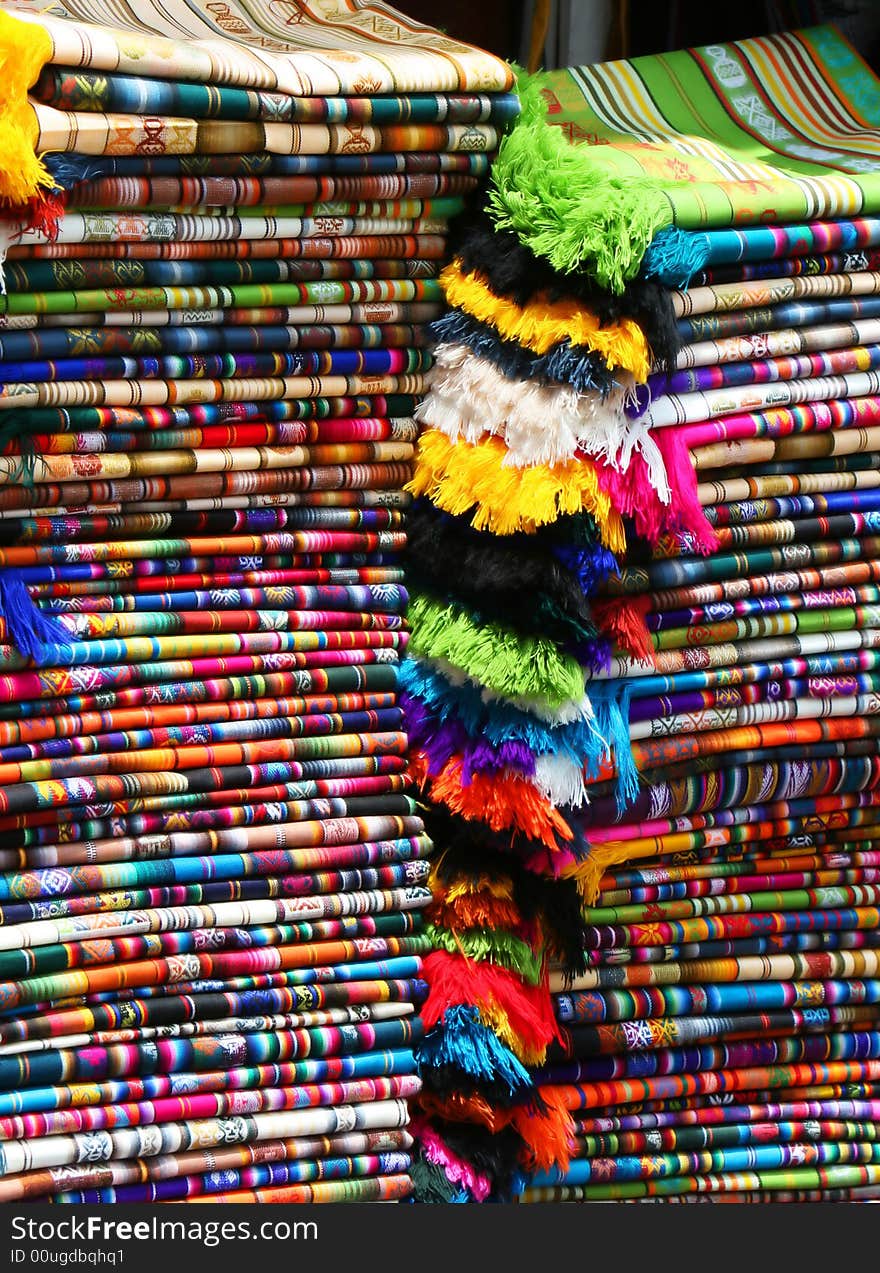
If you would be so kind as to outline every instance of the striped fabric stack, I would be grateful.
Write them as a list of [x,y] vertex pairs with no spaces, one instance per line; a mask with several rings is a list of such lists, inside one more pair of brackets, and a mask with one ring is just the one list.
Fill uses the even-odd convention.
[[[483,219],[469,231],[444,279],[453,311],[442,318],[414,485],[451,517],[431,520],[476,548],[456,598],[470,624],[419,597],[403,685],[420,700],[412,730],[440,826],[453,828],[452,848],[433,867],[442,887],[430,913],[443,947],[428,959],[418,1187],[432,1198],[846,1200],[880,1196],[880,662],[880,331],[879,327],[880,87],[832,29],[819,30],[553,74],[523,88],[523,117],[500,148]],[[579,690],[586,794],[563,765]],[[631,323],[654,359],[650,376],[622,356],[620,324]],[[616,555],[597,594],[596,551],[576,548],[585,509],[595,540]],[[558,587],[557,562],[579,571],[581,610]],[[504,521],[521,498],[534,523]],[[457,769],[440,763],[463,735]]]
[[210,4],[157,0],[131,11],[105,0],[23,3],[0,12],[0,194],[4,199],[5,289],[0,308],[0,1199],[324,1201],[393,1200],[410,1194],[408,1101],[419,1089],[414,1062],[430,843],[411,794],[397,683],[407,593],[402,584],[403,508],[417,430],[414,413],[428,361],[425,321],[438,314],[446,225],[485,172],[501,128],[518,110],[506,66],[374,3]]
[[880,225],[869,220],[706,233],[709,265],[673,302],[681,318],[680,371],[664,382],[647,414],[654,428],[678,427],[697,470],[698,495],[719,543],[711,558],[679,550],[623,569],[614,587],[644,618],[656,671],[617,680],[628,705],[632,751],[644,787],[620,820],[611,795],[598,790],[583,825],[597,863],[607,867],[595,905],[584,915],[592,967],[568,987],[555,975],[556,1011],[568,1034],[567,1056],[544,1068],[540,1081],[566,1087],[565,1103],[576,1112],[577,1155],[559,1188],[549,1175],[526,1198],[646,1198],[813,1201],[880,1197],[880,908],[880,637],[878,453],[880,402],[872,324],[854,315],[874,310],[880,282],[865,251],[820,251],[869,242]]

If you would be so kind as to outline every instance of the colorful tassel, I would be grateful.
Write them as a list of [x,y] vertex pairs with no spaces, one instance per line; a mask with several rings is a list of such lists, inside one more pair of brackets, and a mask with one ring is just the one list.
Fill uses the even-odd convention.
[[53,182],[43,162],[34,152],[38,133],[36,117],[28,101],[27,92],[52,54],[52,41],[48,32],[37,23],[20,20],[0,10],[0,201],[19,207],[39,196],[42,188],[52,188]]
[[492,1021],[493,1013],[504,1012],[509,1030],[515,1039],[527,1041],[534,1047],[544,1049],[553,1041],[563,1042],[546,985],[528,986],[514,972],[489,964],[475,964],[462,955],[451,955],[444,951],[434,951],[424,959],[423,975],[429,986],[429,992],[422,1009],[422,1018],[427,1030],[437,1025],[447,1007],[463,1003],[478,1006],[484,1021]]
[[425,596],[412,599],[409,611],[412,634],[410,648],[414,654],[446,660],[466,673],[470,678],[503,696],[538,695],[552,704],[581,699],[583,693],[583,672],[576,660],[561,653],[551,640],[519,637],[513,630],[496,624],[482,624],[460,607],[435,601]]
[[565,842],[572,839],[571,829],[563,817],[529,780],[513,773],[496,777],[484,774],[475,774],[466,786],[462,780],[461,759],[453,758],[436,778],[430,779],[428,786],[431,799],[467,819],[486,823],[493,831],[515,830],[542,844],[552,853],[566,846]]
[[653,664],[655,652],[653,643],[645,621],[651,602],[648,594],[636,597],[613,597],[594,603],[593,611],[598,626],[613,639],[619,649],[639,660]]
[[499,928],[479,930],[459,928],[445,930],[434,924],[428,924],[426,931],[436,949],[443,949],[453,954],[461,953],[478,962],[489,962],[516,972],[525,981],[533,985],[540,984],[544,971],[544,962],[541,956],[513,933]]
[[570,299],[555,301],[539,293],[522,307],[509,298],[496,296],[480,273],[464,273],[459,261],[454,261],[441,272],[440,278],[448,303],[496,329],[501,337],[519,343],[539,355],[544,355],[564,340],[600,354],[609,368],[631,373],[637,383],[646,383],[651,367],[650,353],[643,332],[637,324],[626,319],[603,328],[597,316]]
[[488,198],[489,213],[496,227],[513,230],[536,255],[545,257],[562,273],[586,272],[602,287],[617,294],[638,271],[647,248],[657,233],[671,224],[671,207],[659,184],[646,179],[618,179],[604,174],[588,148],[583,152],[549,124],[542,75],[519,78],[518,82],[522,111],[516,123],[502,141],[492,172]]

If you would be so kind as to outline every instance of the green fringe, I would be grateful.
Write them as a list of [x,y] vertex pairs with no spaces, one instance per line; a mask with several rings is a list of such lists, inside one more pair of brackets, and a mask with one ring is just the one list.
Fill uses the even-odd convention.
[[423,595],[411,599],[408,616],[412,631],[409,654],[434,659],[443,659],[461,669],[478,684],[503,697],[541,697],[554,707],[566,702],[580,701],[584,694],[584,673],[576,659],[561,652],[551,640],[539,637],[531,638],[520,636],[511,629],[492,623],[482,623],[457,606],[439,603]]
[[497,228],[511,230],[537,255],[546,258],[561,274],[583,270],[601,286],[614,293],[622,293],[626,282],[637,274],[642,258],[657,231],[672,224],[671,206],[657,184],[646,179],[612,177],[591,166],[590,148],[571,145],[560,129],[546,123],[545,77],[540,74],[518,79],[522,111],[514,126],[502,141],[492,170],[487,209]]
[[523,941],[507,930],[469,929],[451,931],[428,923],[426,931],[436,948],[441,948],[452,954],[459,954],[463,951],[471,959],[482,962],[489,962],[515,972],[533,986],[541,982],[543,963],[542,955],[531,948]]
[[410,1176],[413,1183],[414,1201],[425,1204],[449,1204],[456,1200],[461,1188],[449,1180],[440,1166],[427,1161],[420,1153],[419,1154],[413,1157],[410,1168]]

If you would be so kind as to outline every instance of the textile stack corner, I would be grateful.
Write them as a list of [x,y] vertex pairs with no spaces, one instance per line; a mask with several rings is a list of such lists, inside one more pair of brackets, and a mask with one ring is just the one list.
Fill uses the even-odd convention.
[[5,279],[0,322],[0,1199],[68,1202],[396,1200],[411,1193],[408,1101],[420,1088],[415,1066],[430,848],[412,791],[398,693],[398,660],[406,645],[403,512],[417,429],[413,414],[429,363],[425,323],[440,312],[439,272],[449,222],[486,173],[501,131],[519,108],[506,65],[374,3],[292,4],[144,0],[133,9],[104,0],[6,1],[0,15],[0,171]]
[[412,634],[401,676],[405,717],[430,809],[433,953],[426,959],[414,1178],[422,1200],[853,1200],[880,1197],[880,977],[880,695],[880,84],[834,28],[821,28],[523,78],[520,118],[500,144],[482,211],[462,230],[442,279],[450,309],[432,326],[438,342],[422,407],[408,546]]

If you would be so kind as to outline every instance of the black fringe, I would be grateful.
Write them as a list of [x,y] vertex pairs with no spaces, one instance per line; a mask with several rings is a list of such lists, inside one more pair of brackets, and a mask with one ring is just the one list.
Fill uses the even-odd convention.
[[487,359],[507,378],[518,381],[541,379],[570,386],[581,393],[596,392],[606,395],[615,387],[615,378],[603,357],[594,351],[567,341],[557,344],[544,355],[536,355],[517,342],[505,339],[489,324],[484,323],[462,310],[452,309],[430,325],[431,334],[437,342],[465,344],[477,356]]
[[496,1133],[478,1124],[456,1124],[446,1120],[432,1119],[432,1129],[456,1157],[465,1161],[492,1182],[492,1200],[507,1201],[512,1198],[521,1170],[519,1163],[526,1150],[525,1142],[513,1128],[507,1127]]
[[[462,878],[476,879],[483,875],[493,879],[510,881],[515,905],[524,920],[541,922],[550,946],[549,953],[561,962],[567,975],[572,976],[586,971],[587,960],[583,939],[582,901],[574,880],[546,877],[527,870],[518,859],[499,845],[506,838],[479,824],[473,824],[441,807],[436,807],[423,815],[427,832],[435,846],[437,855],[433,863],[438,879],[446,885]],[[476,826],[485,833],[475,837],[472,829]]]
[[456,1065],[448,1063],[440,1066],[425,1064],[416,1054],[423,1087],[443,1098],[452,1094],[461,1095],[466,1098],[479,1097],[492,1106],[506,1109],[520,1103],[505,1082],[495,1080],[475,1082],[474,1077],[471,1073]]
[[409,584],[421,585],[445,598],[459,598],[465,605],[520,631],[537,634],[562,642],[593,641],[599,634],[590,614],[588,602],[576,577],[562,566],[558,559],[532,542],[513,552],[505,539],[475,532],[464,518],[444,514],[425,499],[415,501],[408,512],[406,525],[407,537],[404,560]]
[[[418,807],[428,834],[438,851],[458,845],[475,854],[493,851],[507,855],[513,860],[522,859],[522,863],[535,856],[545,856],[548,850],[545,844],[512,829],[495,832],[484,822],[466,818],[438,804]],[[557,841],[560,850],[567,849],[580,859],[587,857],[587,846],[577,825],[568,823],[572,838]],[[526,867],[529,879],[544,878]]]
[[555,299],[573,298],[595,314],[604,325],[630,317],[642,328],[657,364],[663,370],[672,371],[682,342],[674,315],[670,289],[659,282],[641,279],[630,280],[621,294],[615,295],[600,288],[585,273],[560,274],[548,262],[537,257],[510,231],[495,229],[486,213],[480,210],[471,218],[461,220],[451,247],[466,272],[479,271],[497,295],[509,296],[522,306],[540,291]]

